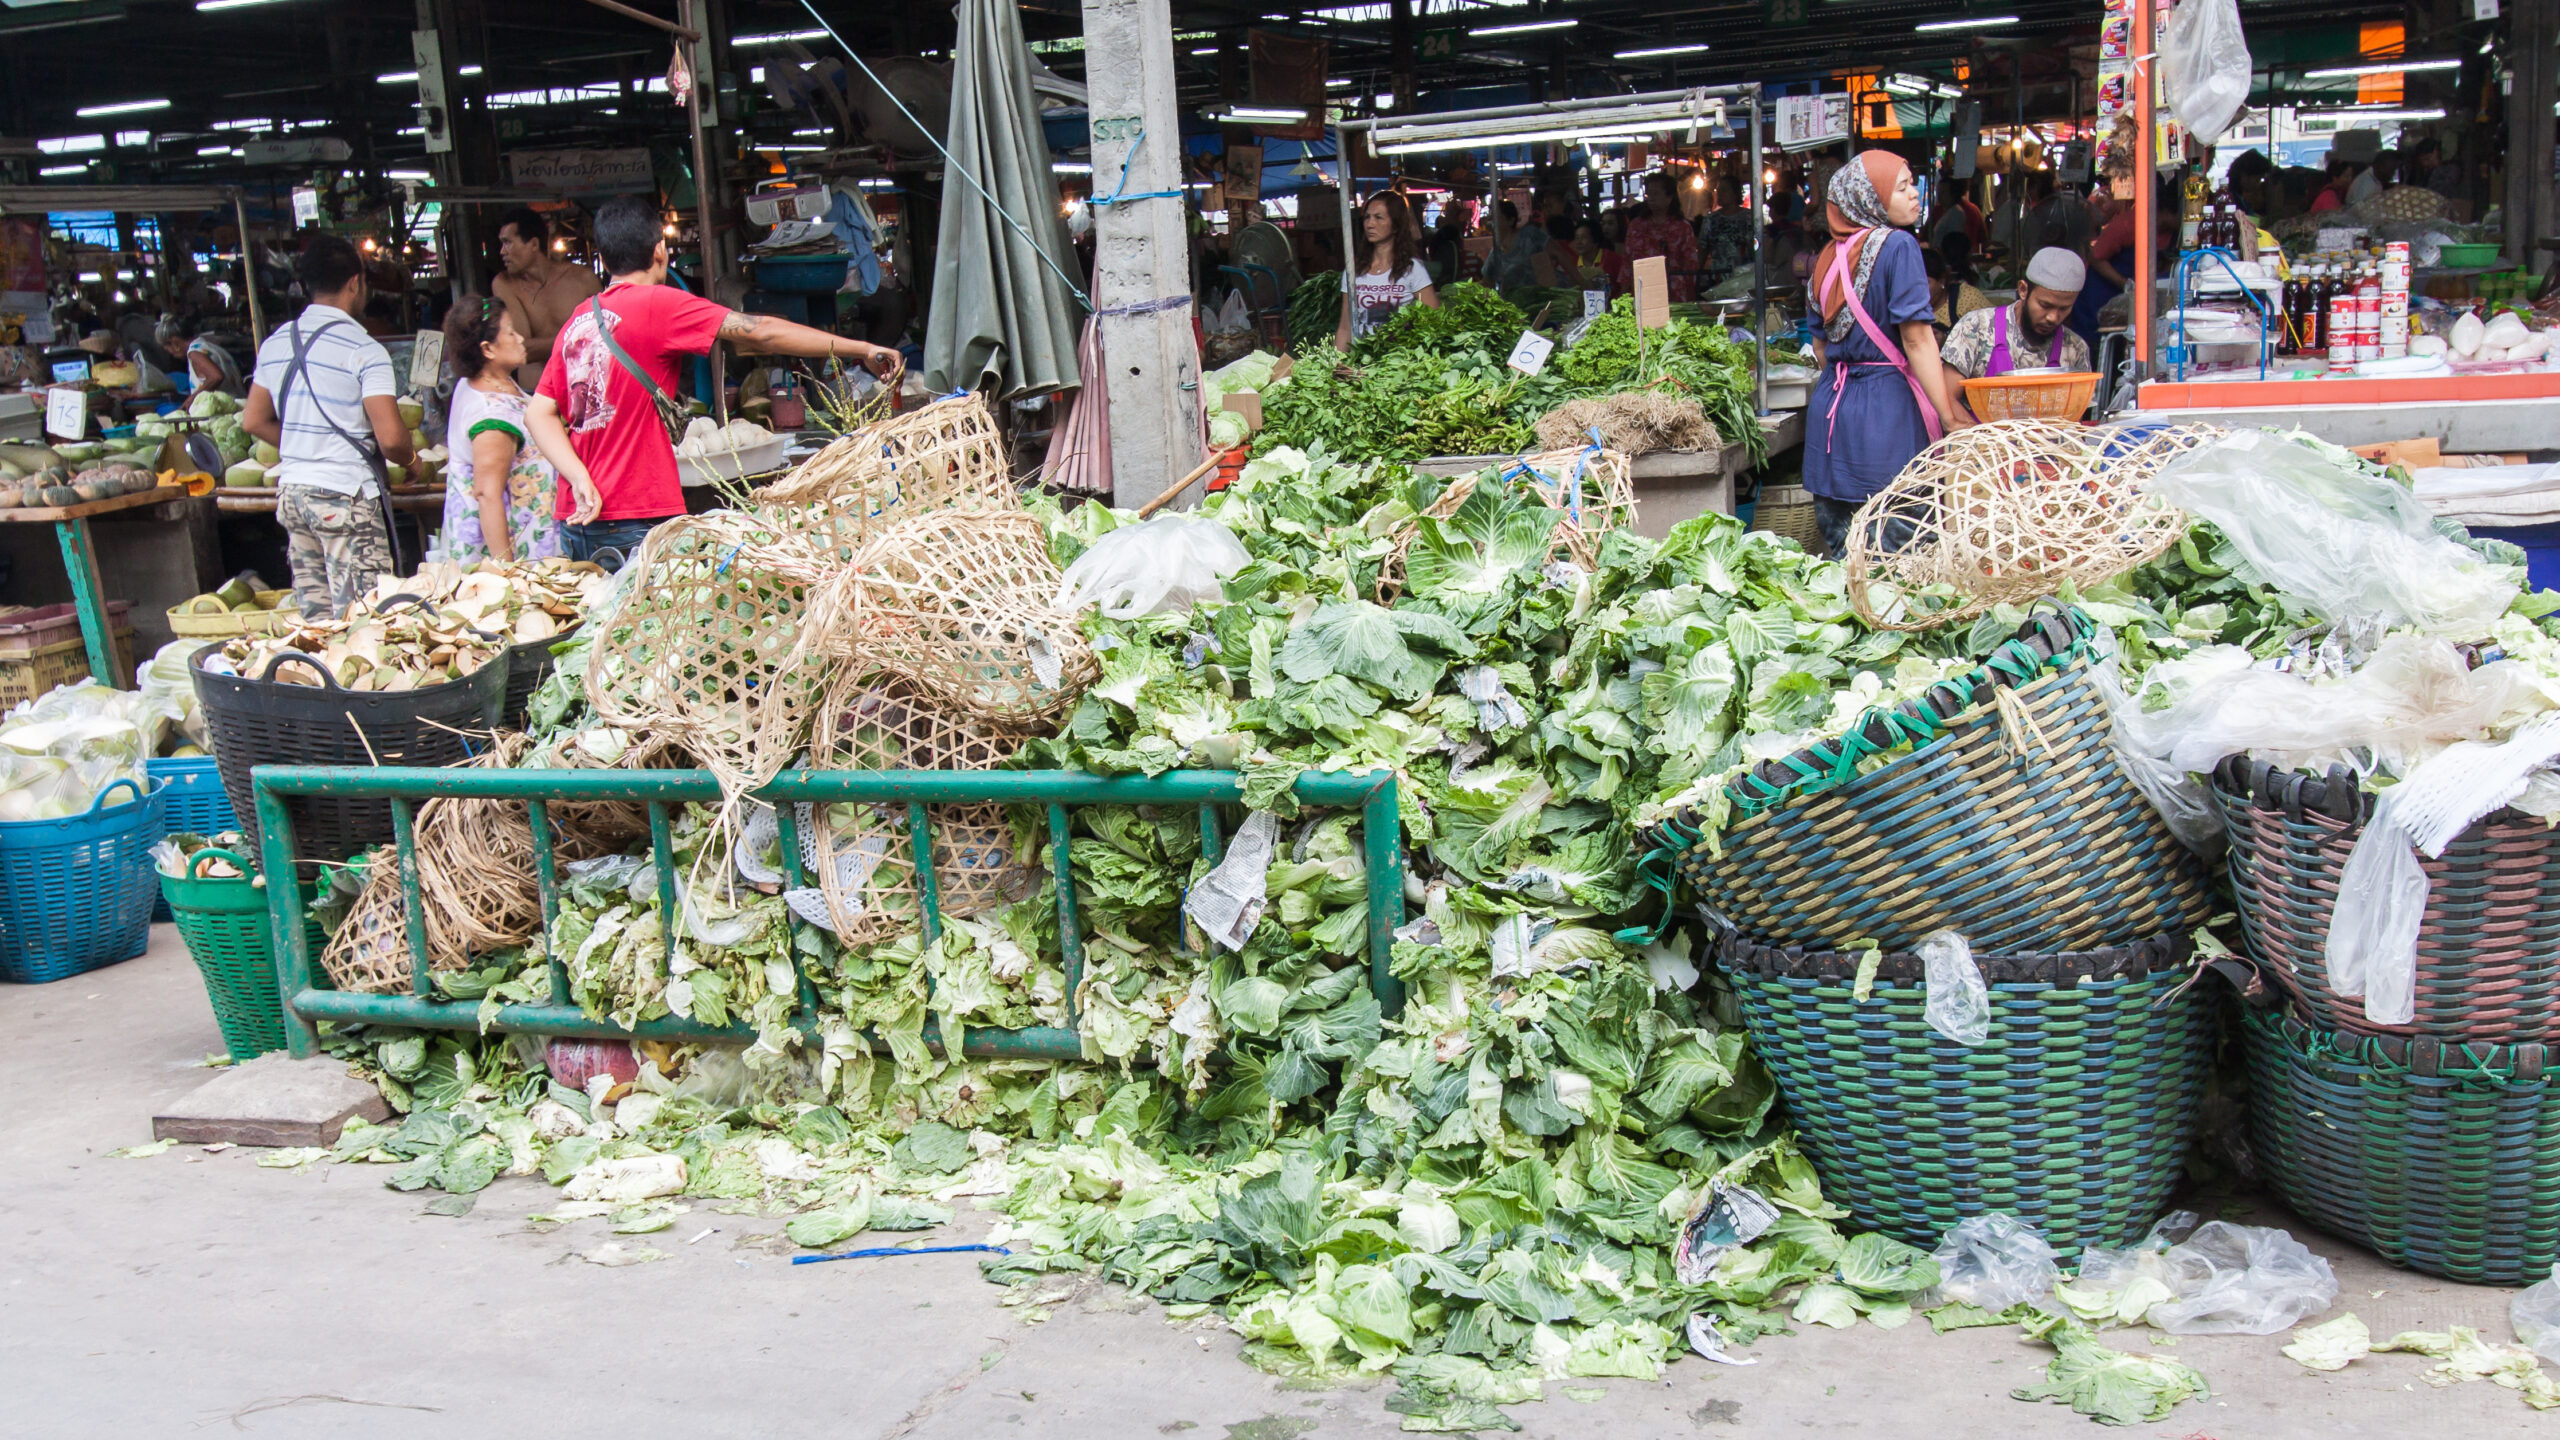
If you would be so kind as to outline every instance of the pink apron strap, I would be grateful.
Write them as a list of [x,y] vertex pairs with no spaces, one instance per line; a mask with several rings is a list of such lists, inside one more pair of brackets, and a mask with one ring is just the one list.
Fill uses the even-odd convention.
[[1985,366],[1985,376],[1990,377],[2005,375],[2015,368],[2009,341],[2009,307],[2003,306],[1996,309],[1992,326],[1994,334],[1992,347]]
[[[1818,293],[1827,295],[1833,278],[1839,278],[1844,298],[1856,322],[1890,365],[1901,372],[1912,392],[1932,444],[1944,437],[1944,430],[1933,403],[1914,373],[1899,343],[1888,338],[1864,308],[1853,284],[1854,270],[1845,263],[1853,247],[1845,241],[1834,253],[1833,262]],[[1854,240],[1873,232],[1863,229],[1850,238]],[[1845,367],[1839,384],[1845,389]],[[1834,416],[1836,412],[1838,396],[1835,390]]]

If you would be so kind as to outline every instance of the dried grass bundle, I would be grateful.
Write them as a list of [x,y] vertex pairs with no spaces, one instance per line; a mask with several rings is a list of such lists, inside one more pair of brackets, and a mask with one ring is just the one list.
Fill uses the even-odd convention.
[[1634,455],[1660,450],[1689,451],[1721,449],[1724,441],[1696,399],[1655,390],[1639,390],[1571,401],[1540,417],[1534,427],[1541,444],[1555,450],[1596,442],[1608,449]]

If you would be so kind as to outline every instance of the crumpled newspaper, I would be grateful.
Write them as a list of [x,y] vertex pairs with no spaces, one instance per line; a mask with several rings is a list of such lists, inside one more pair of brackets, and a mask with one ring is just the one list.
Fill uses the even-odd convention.
[[1267,873],[1276,848],[1279,819],[1269,811],[1252,812],[1231,840],[1226,855],[1215,869],[1189,888],[1182,909],[1210,938],[1232,951],[1240,951],[1254,931],[1267,904]]

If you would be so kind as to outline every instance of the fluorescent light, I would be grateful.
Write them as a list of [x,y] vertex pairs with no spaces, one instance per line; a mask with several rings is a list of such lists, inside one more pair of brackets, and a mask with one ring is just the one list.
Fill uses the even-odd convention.
[[1647,125],[1639,128],[1620,124],[1612,126],[1549,129],[1507,133],[1494,136],[1453,137],[1377,144],[1374,148],[1378,155],[1396,155],[1437,151],[1504,147],[1552,140],[1563,141],[1572,140],[1595,144],[1626,143],[1649,140],[1665,127]]
[[1491,37],[1568,29],[1578,26],[1579,18],[1565,18],[1474,28],[1467,32],[1472,37]]
[[149,111],[168,108],[172,102],[165,98],[122,102],[80,108],[75,113],[80,119]]
[[2007,15],[1976,17],[1945,21],[1926,22],[1915,25],[1915,32],[1937,32],[2000,26],[2018,23],[2019,16],[2013,14]]
[[483,73],[484,67],[476,64],[460,66],[456,73],[461,76],[467,77],[478,76]]
[[828,38],[828,32],[823,29],[733,36],[731,44],[735,47],[773,45],[823,39]]
[[195,9],[201,13],[208,13],[272,3],[278,3],[278,0],[196,0]]
[[1232,122],[1273,122],[1290,123],[1303,122],[1307,117],[1307,112],[1300,108],[1263,106],[1231,105],[1221,116],[1213,117]]
[[212,122],[211,128],[216,131],[264,131],[274,128],[276,120],[264,118],[254,118]]
[[2415,109],[2383,108],[2344,108],[2321,110],[2298,110],[2297,117],[2303,119],[2328,119],[2390,121],[2429,120],[2444,119],[2447,112],[2441,108]]
[[1213,56],[1219,53],[1218,47],[1211,47],[1193,48],[1186,53],[1192,56]]
[[2304,78],[2342,78],[2459,69],[2462,63],[2459,59],[2448,58],[2383,62],[2308,70],[2303,73]]
[[399,130],[397,134],[402,137],[416,137],[423,136],[424,132],[423,127],[407,127]]
[[152,132],[145,130],[115,132],[114,143],[119,147],[132,148],[148,146],[151,142]]
[[237,155],[241,153],[237,148],[225,145],[217,145],[208,147],[201,147],[195,152],[199,156],[228,156]]
[[1094,167],[1088,162],[1057,161],[1052,164],[1053,173],[1071,175],[1090,175]]
[[419,71],[412,71],[381,74],[376,77],[377,83],[390,84],[412,83],[419,79]]
[[105,135],[93,134],[89,135],[38,139],[37,144],[40,152],[47,154],[72,154],[103,150],[107,144]]
[[803,153],[824,151],[832,147],[817,145],[799,145],[776,144],[756,147],[778,153]]
[[[38,170],[39,176],[48,177],[85,173],[89,167],[85,164],[66,165],[43,167]],[[96,280],[96,275],[86,275],[83,279]]]
[[1333,77],[1326,81],[1327,88],[1348,88],[1358,83],[1352,78],[1348,77]]
[[1633,60],[1705,52],[1710,47],[1703,43],[1697,43],[1638,49],[1615,52],[1613,58],[1620,60]]
[[386,171],[386,178],[397,180],[425,181],[434,179],[431,171],[411,169],[397,169]]

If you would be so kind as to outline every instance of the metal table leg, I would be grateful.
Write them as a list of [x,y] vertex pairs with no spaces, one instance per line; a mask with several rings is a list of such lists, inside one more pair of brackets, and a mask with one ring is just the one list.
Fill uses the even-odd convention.
[[131,689],[134,680],[115,664],[112,629],[86,517],[55,521],[55,527],[78,614],[91,675],[112,689]]

